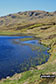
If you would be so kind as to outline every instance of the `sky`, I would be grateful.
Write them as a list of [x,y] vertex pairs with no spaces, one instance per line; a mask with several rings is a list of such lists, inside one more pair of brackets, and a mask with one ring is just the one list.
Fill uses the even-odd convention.
[[4,16],[12,13],[16,13],[20,11],[24,11],[33,10],[42,10],[52,12],[52,11],[56,11],[56,0],[0,0],[0,16]]

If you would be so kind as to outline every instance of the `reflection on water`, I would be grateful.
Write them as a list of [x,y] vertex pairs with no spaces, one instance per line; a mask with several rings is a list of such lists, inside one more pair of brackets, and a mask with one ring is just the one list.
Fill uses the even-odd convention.
[[[4,77],[11,76],[17,72],[18,73],[29,69],[29,67],[37,65],[44,63],[48,60],[49,56],[49,54],[47,52],[48,48],[44,47],[44,46],[39,44],[38,41],[39,40],[37,40],[32,37],[33,36],[0,36],[0,79]],[[23,42],[23,40],[19,40],[22,39],[26,38]],[[33,38],[30,41],[29,38]],[[29,39],[27,40],[26,41],[27,38]]]

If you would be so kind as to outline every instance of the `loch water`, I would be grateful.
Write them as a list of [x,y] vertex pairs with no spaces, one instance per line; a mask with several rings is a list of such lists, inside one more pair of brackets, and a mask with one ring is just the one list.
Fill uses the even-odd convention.
[[15,74],[15,73],[19,73],[24,71],[29,70],[30,67],[34,67],[34,66],[42,64],[48,61],[49,55],[49,53],[47,52],[49,48],[45,47],[45,46],[40,44],[38,41],[38,39],[37,39],[32,36],[0,36],[0,80],[2,78],[6,78],[7,76],[11,76]]

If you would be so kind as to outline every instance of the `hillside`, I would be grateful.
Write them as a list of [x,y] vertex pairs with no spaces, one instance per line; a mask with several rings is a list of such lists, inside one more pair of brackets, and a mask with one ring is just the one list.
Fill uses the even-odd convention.
[[39,42],[44,45],[50,48],[50,50],[48,52],[50,53],[50,57],[47,63],[43,64],[39,66],[36,66],[36,69],[35,67],[30,70],[19,74],[15,74],[13,77],[6,79],[2,79],[0,82],[0,84],[19,84],[17,83],[22,84],[47,84],[48,81],[48,84],[56,84],[56,78],[52,79],[53,78],[47,79],[41,79],[40,76],[41,73],[46,74],[56,74],[56,11],[54,12],[48,12],[36,10],[37,11],[33,11],[19,12],[14,14],[10,14],[6,16],[2,17],[0,17],[0,35],[19,35],[20,33],[23,34],[34,35],[36,37],[40,38]]
[[49,12],[41,11],[37,10],[39,11],[33,11],[19,12],[14,14],[10,14],[6,16],[2,17],[0,17],[0,31],[15,31],[23,29],[27,29],[25,28],[35,24],[40,24],[38,23],[43,24],[56,24],[56,11],[54,12]]

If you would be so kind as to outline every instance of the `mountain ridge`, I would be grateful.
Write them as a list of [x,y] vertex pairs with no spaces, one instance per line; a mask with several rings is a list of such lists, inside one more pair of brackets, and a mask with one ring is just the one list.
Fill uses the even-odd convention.
[[[17,30],[17,27],[25,26],[24,27],[26,26],[27,27],[26,25],[34,24],[38,23],[36,24],[51,24],[55,23],[56,25],[56,11],[54,12],[49,12],[37,10],[33,11],[30,11],[20,12],[12,14],[10,14],[6,16],[0,17],[0,31],[4,31],[7,30],[5,31],[9,30],[14,29],[12,30]],[[19,28],[18,27],[18,29],[19,29]]]

